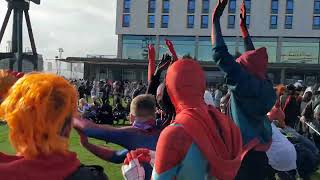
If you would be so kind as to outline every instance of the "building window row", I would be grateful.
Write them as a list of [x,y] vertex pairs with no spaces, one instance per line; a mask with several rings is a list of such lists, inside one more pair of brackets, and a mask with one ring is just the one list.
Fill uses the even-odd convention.
[[227,24],[228,22],[227,28],[232,29],[236,28],[235,27],[235,17],[237,16],[235,16],[237,4],[236,6],[236,0],[230,0],[228,4],[228,10],[229,16],[228,14],[228,19]]
[[154,28],[155,26],[155,20],[156,4],[156,0],[149,0],[148,3],[148,13],[149,13],[147,17],[148,17],[147,22],[147,27],[150,28]]
[[168,14],[170,11],[170,0],[162,0],[162,13],[163,13],[161,17],[161,28],[168,28],[169,24],[169,14]]
[[[278,44],[278,38],[268,38],[252,37],[254,45],[258,48],[266,46],[270,63],[296,63],[315,64],[319,64],[320,52],[320,43],[318,39],[314,38],[306,39],[286,38],[282,39],[282,43]],[[198,41],[195,36],[160,36],[157,52],[159,52],[159,57],[168,50],[164,40],[166,38],[171,40],[175,46],[175,49],[179,57],[189,55],[196,58],[201,61],[212,61],[212,52],[211,37],[198,37]],[[147,60],[147,44],[156,44],[156,36],[137,36],[123,35],[123,43],[122,58],[126,59]],[[235,37],[225,37],[225,41],[228,47],[229,52],[233,55],[244,52],[244,44],[242,38],[238,39]],[[277,51],[280,44],[281,51]]]
[[294,4],[294,0],[287,0],[286,5],[286,9],[285,24],[285,29],[292,29],[293,23],[293,14]]
[[[293,29],[293,20],[294,0],[286,0],[286,11],[284,27],[286,29]],[[271,0],[270,29],[277,29],[278,27],[279,0]],[[202,6],[201,23],[200,28],[204,29],[208,28],[209,21],[210,1],[208,0],[202,0]],[[168,28],[169,24],[170,1],[171,0],[162,0],[162,9],[161,24],[161,28]],[[236,6],[237,8],[236,0],[230,0],[228,6],[228,10],[229,11],[227,28],[231,29],[235,28],[236,14]],[[147,28],[155,28],[155,20],[156,4],[156,0],[149,0],[148,5]],[[123,0],[123,8],[122,27],[130,27],[131,15],[130,17],[131,7],[131,0]],[[194,17],[196,6],[195,0],[188,0],[187,13],[187,28],[194,28],[195,15]],[[314,0],[313,29],[320,29],[320,0]],[[247,13],[246,20],[248,28],[250,24],[251,0],[245,0],[245,2]]]
[[131,1],[129,0],[124,0],[123,3],[123,8],[122,23],[122,27],[130,27],[130,22],[131,16],[130,18],[131,5]]

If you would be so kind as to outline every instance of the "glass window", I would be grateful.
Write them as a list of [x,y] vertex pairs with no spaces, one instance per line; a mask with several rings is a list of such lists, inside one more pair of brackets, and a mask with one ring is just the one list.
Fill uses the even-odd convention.
[[228,18],[228,28],[233,29],[235,26],[235,15],[229,15]]
[[201,18],[201,28],[205,29],[208,28],[208,15],[202,15]]
[[316,29],[320,29],[320,16],[314,16],[313,19],[313,28]]
[[320,14],[320,0],[315,0],[314,3],[314,14]]
[[292,29],[293,20],[293,16],[289,15],[291,16],[285,16],[285,29]]
[[270,29],[276,29],[277,27],[277,15],[271,15],[270,18]]
[[123,20],[122,27],[129,27],[130,25],[130,14],[124,14],[123,16]]
[[293,0],[287,0],[286,9],[286,13],[289,14],[293,14],[294,3]]
[[166,38],[172,41],[178,57],[182,57],[186,55],[191,55],[189,56],[194,57],[195,55],[195,39],[194,37],[182,36],[172,36],[168,37],[162,36],[160,37],[159,54],[160,52],[159,56],[162,57],[162,53],[163,54],[168,52],[168,49],[165,43],[165,41],[164,39]]
[[162,3],[163,3],[162,6],[162,13],[169,13],[170,9],[170,1],[168,0],[163,0]]
[[122,54],[124,59],[146,60],[148,59],[148,44],[155,44],[156,40],[155,36],[138,36],[124,35],[123,38],[123,45]]
[[[198,57],[196,58],[200,61],[209,61],[213,62],[212,57],[212,49],[211,38],[209,37],[199,37],[199,38]],[[224,39],[226,44],[228,48],[229,53],[233,55],[235,54],[236,46],[236,38],[230,37],[225,37]]]
[[279,4],[278,0],[272,0],[271,3],[271,13],[276,14],[278,13],[278,8]]
[[209,8],[210,10],[209,6],[210,8],[210,4],[209,0],[202,0],[202,13],[209,13]]
[[148,7],[148,13],[155,13],[156,5],[156,0],[149,0]]
[[155,16],[153,15],[149,15],[148,18],[148,28],[154,28],[155,24]]
[[169,16],[167,15],[162,15],[161,22],[161,28],[168,28],[169,20]]
[[282,43],[281,62],[284,63],[299,63],[316,64],[318,63],[319,53],[319,43],[315,42],[284,42]]
[[245,0],[245,4],[247,13],[250,13],[251,9],[251,0]]
[[194,15],[188,15],[187,18],[187,28],[193,28],[194,26]]
[[195,0],[188,0],[188,13],[194,13],[195,11]]
[[126,13],[130,13],[130,0],[124,0],[124,5],[123,12]]
[[230,0],[229,3],[229,10],[228,8],[229,11],[227,12],[231,13],[235,13],[236,11],[236,0]]

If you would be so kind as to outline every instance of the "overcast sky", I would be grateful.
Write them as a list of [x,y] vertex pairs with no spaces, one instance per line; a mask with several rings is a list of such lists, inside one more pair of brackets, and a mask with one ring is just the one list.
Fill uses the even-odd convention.
[[[65,50],[63,57],[72,56],[85,56],[88,54],[115,55],[117,50],[117,37],[115,34],[116,8],[116,0],[42,0],[41,5],[39,6],[32,3],[29,11],[36,44],[39,54],[43,54],[46,59],[54,58],[58,53],[57,49],[61,47]],[[5,51],[7,44],[6,42],[11,39],[12,21],[10,20],[0,47],[1,52]],[[7,2],[3,0],[0,0],[0,21],[1,27],[7,8]],[[24,21],[24,48],[30,47],[28,36]]]

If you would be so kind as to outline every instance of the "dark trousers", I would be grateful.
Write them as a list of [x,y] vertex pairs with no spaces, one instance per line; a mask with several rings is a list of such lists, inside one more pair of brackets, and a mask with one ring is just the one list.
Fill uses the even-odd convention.
[[262,152],[251,150],[246,155],[243,160],[241,164],[241,166],[235,179],[238,180],[262,180],[266,179],[269,175],[270,171],[268,163],[268,158],[265,152]]

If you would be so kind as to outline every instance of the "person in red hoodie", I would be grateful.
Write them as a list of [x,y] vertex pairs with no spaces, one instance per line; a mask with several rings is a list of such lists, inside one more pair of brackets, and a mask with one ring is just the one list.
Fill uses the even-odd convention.
[[0,155],[0,179],[11,180],[21,179],[28,180],[60,180],[64,179],[71,180],[79,179],[90,180],[99,179],[103,180],[107,178],[103,171],[103,167],[97,167],[83,166],[77,158],[76,154],[68,150],[68,145],[70,133],[72,125],[72,117],[76,116],[77,108],[77,91],[70,83],[63,78],[52,74],[38,73],[32,73],[25,76],[19,80],[12,86],[3,102],[0,104],[0,116],[8,123],[10,141],[16,152],[16,156]]

